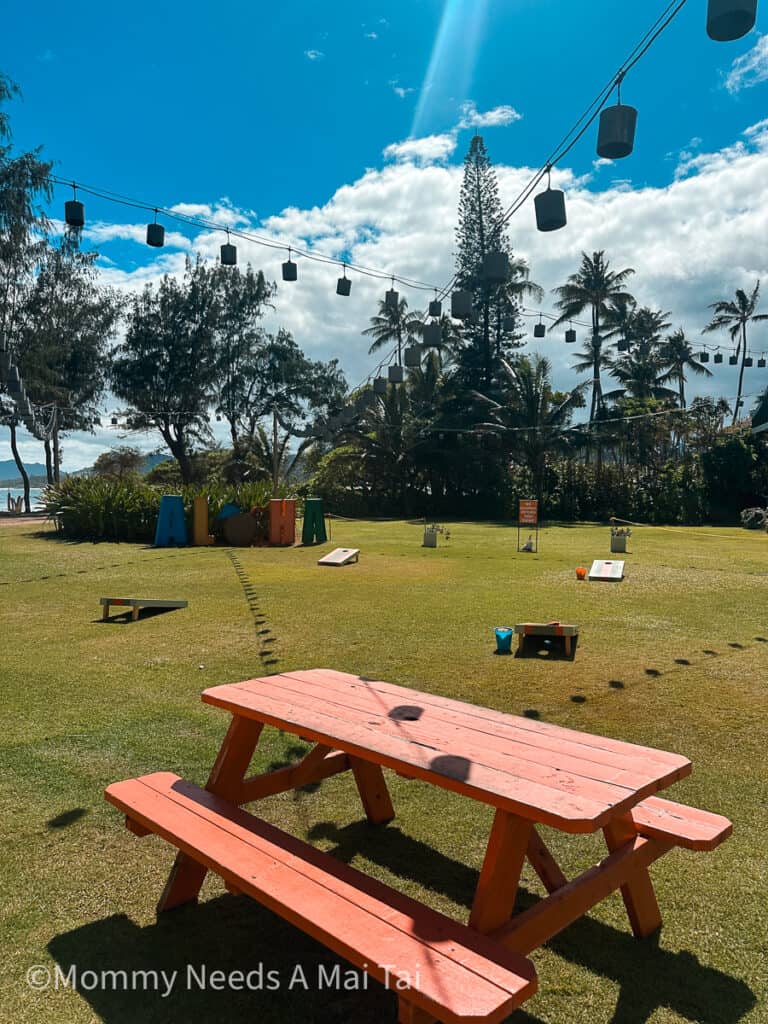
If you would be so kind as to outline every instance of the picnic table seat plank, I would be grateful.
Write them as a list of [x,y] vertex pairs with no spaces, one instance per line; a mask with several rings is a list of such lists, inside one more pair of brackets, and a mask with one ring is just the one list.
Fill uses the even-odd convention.
[[516,718],[508,713],[427,692],[423,692],[383,681],[369,679],[330,669],[295,670],[280,676],[301,680],[308,685],[369,690],[377,694],[392,694],[402,703],[452,710],[462,715],[468,725],[480,720],[493,729],[508,727],[511,719],[515,722],[515,726],[551,739],[556,742],[571,741],[583,747],[624,755],[634,758],[643,757],[646,764],[657,763],[674,767],[690,766],[688,759],[680,755],[645,746],[598,735],[593,735],[553,724],[525,718]]
[[330,701],[328,695],[317,691],[313,693],[286,688],[280,680],[267,677],[256,686],[244,688],[260,697],[290,701],[291,705],[305,710],[308,721],[315,721],[317,715],[322,714],[339,719],[339,732],[344,734],[353,724],[365,728],[375,728],[379,734],[385,734],[404,744],[426,745],[439,756],[464,758],[474,767],[493,768],[519,779],[525,779],[605,804],[619,804],[631,794],[635,803],[638,797],[658,790],[657,780],[641,777],[636,773],[625,773],[622,779],[620,770],[608,769],[607,774],[620,777],[613,782],[605,778],[599,766],[581,762],[553,750],[545,760],[530,755],[531,748],[514,751],[508,742],[494,737],[476,736],[469,730],[439,721],[433,721],[429,711],[414,721],[392,718],[385,708],[369,705],[369,709],[355,707],[355,697],[345,704]]
[[640,834],[693,850],[708,851],[717,847],[731,835],[733,830],[732,823],[723,816],[656,797],[649,797],[632,808],[631,814],[635,827]]
[[[482,762],[504,768],[504,763],[483,759],[491,751],[571,774],[593,781],[612,784],[639,791],[655,792],[659,787],[659,774],[639,757],[632,760],[616,755],[608,755],[609,764],[605,764],[595,748],[542,738],[537,734],[509,727],[502,736],[500,729],[489,732],[468,726],[463,716],[455,712],[426,708],[415,723],[397,713],[402,709],[401,701],[389,695],[375,695],[362,690],[346,691],[309,688],[287,674],[236,684],[259,693],[291,694],[295,703],[313,702],[307,708],[316,707],[319,700],[325,709],[333,708],[348,721],[353,714],[364,723],[368,723],[372,714],[383,719],[379,726],[394,734],[408,735],[410,731],[415,739],[440,743],[445,750],[466,755],[472,743],[479,747],[478,759]],[[508,770],[516,771],[515,765],[510,763]]]
[[[431,782],[481,801],[571,832],[593,832],[615,813],[615,805],[608,802],[596,802],[578,794],[547,786],[479,765],[468,765],[454,755],[443,755],[440,750],[423,744],[411,743],[401,737],[391,736],[376,727],[377,722],[367,726],[346,722],[320,711],[313,713],[310,727],[306,708],[232,685],[225,685],[203,692],[203,701],[246,716],[250,713],[258,719],[285,731],[302,733],[314,742],[328,743],[352,756],[356,756]],[[626,802],[630,805],[635,801],[628,796]],[[432,762],[441,757],[437,766]]]
[[383,965],[392,964],[390,984],[403,972],[410,974],[412,987],[400,997],[448,1024],[499,1023],[536,990],[535,970],[529,960],[504,950],[501,946],[341,862],[170,773],[163,772],[110,785],[105,797],[139,825],[156,833],[224,878],[229,885],[253,898],[357,966],[385,982]]

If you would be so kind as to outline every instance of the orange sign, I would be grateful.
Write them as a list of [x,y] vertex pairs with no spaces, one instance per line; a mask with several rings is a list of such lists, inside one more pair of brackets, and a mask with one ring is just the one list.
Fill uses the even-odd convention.
[[536,525],[538,518],[538,500],[519,500],[519,524]]

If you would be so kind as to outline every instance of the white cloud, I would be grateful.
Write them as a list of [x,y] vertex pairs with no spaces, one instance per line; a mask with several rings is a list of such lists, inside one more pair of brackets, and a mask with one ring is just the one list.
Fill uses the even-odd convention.
[[522,115],[510,105],[501,105],[484,112],[478,111],[473,101],[466,101],[460,106],[461,114],[457,127],[461,129],[470,128],[506,126],[521,119]]
[[365,38],[369,39],[374,40],[378,39],[378,33],[373,31],[366,33],[365,34]]
[[725,87],[730,93],[734,94],[768,80],[768,34],[759,37],[755,45],[746,53],[735,59],[724,81]]
[[384,149],[383,154],[386,160],[395,160],[401,162],[413,162],[423,165],[428,163],[443,162],[455,151],[457,143],[456,133],[442,133],[414,139],[410,139],[391,144]]
[[401,86],[398,79],[393,79],[388,82],[394,93],[400,98],[403,99],[414,92],[414,88]]
[[[640,303],[672,311],[673,323],[683,325],[695,344],[710,314],[707,305],[761,279],[768,285],[768,118],[747,128],[735,143],[716,153],[699,153],[681,174],[664,187],[610,186],[601,190],[566,168],[553,171],[552,184],[567,191],[568,227],[554,234],[537,233],[531,201],[509,222],[510,237],[515,250],[529,260],[532,278],[545,288],[544,311],[554,311],[552,290],[578,268],[581,252],[604,249],[614,268],[635,267],[631,287]],[[408,158],[395,143],[390,162],[341,187],[322,204],[309,208],[290,207],[252,228],[287,245],[309,245],[334,257],[438,286],[448,282],[452,276],[457,205],[462,167],[429,161],[429,146],[419,152],[421,140],[408,140],[417,147]],[[250,262],[279,284],[275,310],[265,321],[270,331],[283,324],[313,359],[339,358],[352,386],[374,371],[378,359],[367,356],[368,342],[361,334],[389,283],[348,271],[353,291],[348,299],[334,294],[338,268],[300,258],[297,283],[279,282],[283,253],[237,239],[240,267]],[[102,279],[123,289],[136,288],[167,273],[181,273],[186,251],[153,251],[143,246],[136,249],[144,262],[133,268],[104,267]],[[572,386],[573,346],[564,346],[559,329],[535,345],[552,360],[556,387]],[[93,437],[79,434],[65,440],[65,468],[78,468],[116,440],[108,430]],[[535,168],[497,165],[501,201],[508,205],[530,178]],[[725,363],[711,379],[693,382],[692,390],[734,396],[737,373]],[[216,258],[224,232],[204,231],[194,236],[189,244],[206,258]],[[433,293],[397,285],[413,308],[422,309]],[[754,368],[745,382],[748,394],[763,389],[768,381],[765,372]],[[753,351],[768,351],[768,323],[752,331]],[[456,140],[449,132],[432,150],[447,153]],[[30,441],[25,456],[39,462],[40,446]],[[0,435],[0,459],[8,457],[7,433]],[[701,341],[728,346],[728,339],[709,335]]]
[[314,61],[322,58],[326,55],[323,52],[316,49],[309,49],[304,51],[304,54],[309,60]]

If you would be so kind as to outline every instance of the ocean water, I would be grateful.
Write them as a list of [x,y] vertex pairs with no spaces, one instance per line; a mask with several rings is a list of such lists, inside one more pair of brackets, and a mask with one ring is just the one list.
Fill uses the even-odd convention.
[[[14,498],[22,497],[24,492],[22,488],[9,488],[5,487],[0,489],[0,510],[6,511],[8,507],[7,502],[7,496],[9,495]],[[43,489],[38,487],[30,487],[30,501],[32,510],[39,509],[43,507],[40,501]]]

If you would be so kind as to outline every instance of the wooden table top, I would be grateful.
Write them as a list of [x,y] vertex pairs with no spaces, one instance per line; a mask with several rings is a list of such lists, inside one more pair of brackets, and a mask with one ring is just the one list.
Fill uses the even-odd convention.
[[683,756],[570,729],[383,682],[326,669],[314,669],[279,674],[211,688],[203,692],[203,701],[398,771],[404,775],[419,778],[531,820],[572,832],[593,832],[646,797],[690,774],[691,762]]

